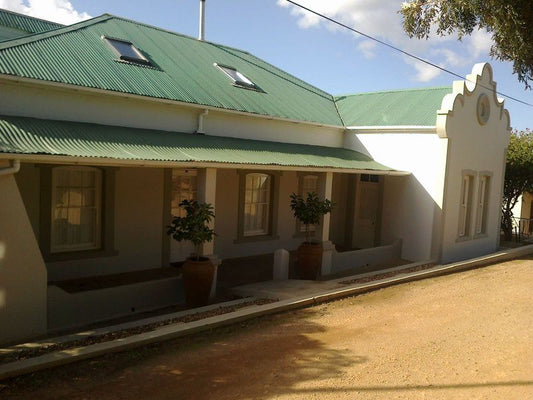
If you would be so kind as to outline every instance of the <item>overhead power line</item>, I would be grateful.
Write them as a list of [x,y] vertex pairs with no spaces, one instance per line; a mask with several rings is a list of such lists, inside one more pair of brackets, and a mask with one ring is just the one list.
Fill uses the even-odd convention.
[[[466,78],[459,74],[415,55],[365,33],[360,31],[341,22],[325,15],[300,4],[292,0],[285,0],[293,5],[313,14],[328,21],[351,31],[359,35],[376,42],[393,50],[401,53],[420,62],[424,63],[440,70],[453,76],[466,80]],[[533,107],[533,104],[524,101],[497,91],[494,92],[502,96],[528,106]],[[493,89],[480,84],[484,88],[492,91]]]

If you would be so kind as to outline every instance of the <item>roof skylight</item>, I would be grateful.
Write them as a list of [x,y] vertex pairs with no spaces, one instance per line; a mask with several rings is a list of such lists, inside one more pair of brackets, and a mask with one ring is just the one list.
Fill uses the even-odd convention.
[[123,40],[106,37],[103,38],[117,54],[120,60],[146,65],[150,65],[150,62],[131,42]]
[[256,89],[260,89],[252,81],[243,74],[234,68],[222,65],[215,63],[215,65],[231,79],[235,85],[247,88]]

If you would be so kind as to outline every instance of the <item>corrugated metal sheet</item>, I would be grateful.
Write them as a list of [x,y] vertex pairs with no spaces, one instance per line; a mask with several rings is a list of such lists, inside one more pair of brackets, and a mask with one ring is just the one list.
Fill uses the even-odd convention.
[[407,125],[432,126],[436,125],[437,111],[441,106],[442,100],[445,95],[452,92],[452,86],[445,87],[377,92],[335,97],[339,112],[346,126],[396,126]]
[[129,160],[188,162],[205,162],[239,164],[289,166],[370,170],[377,171],[392,171],[391,169],[374,161],[366,155],[346,149],[220,137],[174,132],[139,129],[72,122],[44,120],[20,117],[0,117],[0,152],[16,154],[36,154]]
[[[0,73],[49,81],[179,101],[263,115],[337,126],[343,126],[335,105],[333,96],[310,85],[246,52],[224,46],[206,42],[135,22],[107,15],[99,17],[53,31],[0,43]],[[156,68],[149,68],[116,60],[115,54],[103,40],[102,35],[130,41],[151,60]],[[217,63],[236,68],[264,91],[249,90],[234,86],[229,78],[213,64]]]
[[64,25],[20,14],[6,10],[0,8],[0,26],[4,26],[21,30],[30,33],[36,33],[43,32],[59,28],[64,26]]

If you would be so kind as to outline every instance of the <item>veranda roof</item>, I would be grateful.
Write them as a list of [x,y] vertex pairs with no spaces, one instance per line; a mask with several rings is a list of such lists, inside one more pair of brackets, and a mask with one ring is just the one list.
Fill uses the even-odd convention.
[[222,137],[187,133],[143,129],[75,122],[4,116],[0,118],[0,153],[15,155],[65,156],[65,162],[69,162],[67,157],[86,158],[88,163],[95,159],[153,161],[199,164],[203,163],[256,165],[261,166],[312,167],[320,169],[366,170],[384,173],[406,174],[387,167],[375,161],[369,156],[349,149]]

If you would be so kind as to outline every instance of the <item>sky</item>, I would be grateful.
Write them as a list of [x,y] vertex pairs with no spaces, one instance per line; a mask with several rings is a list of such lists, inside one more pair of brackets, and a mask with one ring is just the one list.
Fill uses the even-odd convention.
[[[458,78],[407,57],[402,54],[307,13],[284,0],[206,0],[206,40],[245,50],[333,95],[374,91],[449,85]],[[512,128],[521,130],[533,127],[533,107],[521,104],[507,97],[514,97],[533,105],[533,91],[525,89],[512,72],[512,63],[491,60],[489,53],[492,42],[489,33],[478,31],[460,41],[454,36],[432,37],[428,40],[410,39],[403,33],[399,11],[402,6],[402,0],[299,0],[300,4],[324,14],[354,28],[463,76],[471,72],[472,66],[479,62],[491,62],[499,96],[505,99],[505,107],[510,111]],[[21,13],[65,24],[69,24],[108,13],[194,37],[198,36],[199,0],[152,0],[148,1],[112,0],[0,0],[0,7]]]

